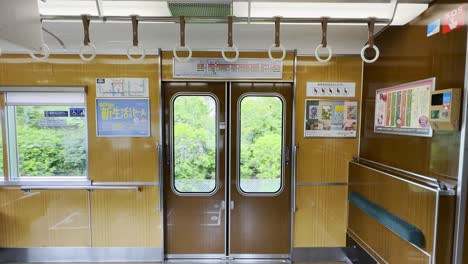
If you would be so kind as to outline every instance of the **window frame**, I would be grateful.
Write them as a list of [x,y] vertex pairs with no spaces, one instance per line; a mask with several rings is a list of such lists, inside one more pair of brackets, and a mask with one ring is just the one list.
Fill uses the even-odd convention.
[[[237,102],[237,122],[236,149],[236,186],[237,190],[242,196],[265,197],[273,197],[278,196],[284,191],[285,185],[286,149],[286,114],[287,104],[286,100],[282,94],[273,92],[268,93],[254,92],[243,93],[238,99]],[[281,167],[280,188],[275,192],[245,192],[241,187],[241,162],[240,158],[241,150],[241,121],[242,117],[241,110],[241,106],[243,99],[254,96],[261,97],[275,97],[281,100],[282,106],[282,123],[281,146]]]
[[[208,92],[177,92],[171,97],[169,106],[170,112],[170,118],[169,122],[171,127],[170,130],[169,147],[170,155],[170,182],[171,188],[174,194],[178,196],[202,196],[207,197],[212,196],[216,194],[220,188],[220,173],[219,169],[220,153],[220,131],[219,127],[220,113],[220,106],[219,99],[214,93]],[[210,192],[181,192],[176,188],[175,183],[175,169],[174,140],[174,103],[177,98],[183,96],[206,96],[210,97],[214,100],[216,109],[215,110],[215,143],[215,188]]]
[[[89,146],[88,123],[87,92],[86,87],[78,87],[1,87],[0,92],[3,93],[5,102],[4,107],[5,114],[4,123],[6,134],[6,138],[2,139],[4,140],[3,146],[6,147],[8,172],[5,178],[8,182],[28,183],[51,184],[87,184],[92,183],[89,179]],[[81,105],[85,110],[84,125],[86,156],[86,163],[85,176],[21,176],[19,172],[19,159],[16,120],[16,106],[70,106],[70,103],[45,103],[9,105],[7,100],[9,92],[42,93],[58,93],[79,92],[83,94],[83,104]]]

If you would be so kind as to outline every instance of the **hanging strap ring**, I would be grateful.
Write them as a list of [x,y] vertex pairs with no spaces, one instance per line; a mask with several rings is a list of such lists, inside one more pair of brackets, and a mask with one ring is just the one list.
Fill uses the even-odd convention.
[[[145,58],[146,54],[146,53],[145,49],[139,46],[138,35],[138,22],[137,15],[132,15],[132,25],[133,37],[133,41],[132,45],[129,45],[127,49],[127,56],[129,60],[134,61],[136,62],[141,61]],[[133,57],[132,52],[135,53],[140,53],[140,57]]]
[[[377,46],[374,45],[374,36],[375,18],[371,17],[368,23],[368,44],[364,46],[361,50],[361,57],[364,62],[369,63],[374,63],[379,58],[380,54],[380,52]],[[372,59],[367,59],[365,56],[365,52],[367,48],[373,48],[375,52],[375,57]]]
[[[325,63],[330,61],[332,57],[332,48],[328,45],[327,40],[327,31],[328,17],[323,17],[322,20],[321,25],[322,23],[322,40],[321,44],[316,47],[315,52],[315,58],[320,62]],[[326,49],[328,53],[328,57],[326,59],[322,59],[319,55],[319,50],[320,48],[324,48]]]
[[[234,44],[233,43],[232,47],[228,47],[230,46],[228,45],[222,48],[222,56],[225,61],[230,62],[236,62],[238,59],[240,54],[238,49],[236,45]],[[225,53],[228,48],[229,50],[229,48],[233,49],[233,50],[235,53],[235,57],[233,58],[228,58]]]
[[380,56],[380,52],[377,46],[374,45],[372,48],[374,49],[375,53],[375,57],[372,59],[367,59],[365,56],[365,52],[367,48],[370,48],[370,45],[368,44],[364,46],[361,51],[361,57],[364,62],[369,63],[373,63],[378,60],[379,56]]
[[[89,28],[90,20],[89,15],[84,14],[86,15],[81,15],[83,24],[84,36],[83,44],[82,44],[80,48],[79,53],[80,58],[84,61],[89,62],[95,59],[96,55],[96,48],[90,41],[89,32]],[[90,52],[90,56],[85,56],[85,52]]]
[[[192,51],[190,47],[186,46],[182,47],[183,46],[175,46],[173,50],[173,55],[177,61],[181,62],[185,62],[189,61],[192,57]],[[177,51],[179,50],[183,50],[185,49],[189,53],[187,57],[180,57],[177,55]]]
[[[82,45],[80,48],[79,54],[80,58],[84,61],[89,62],[95,59],[96,55],[96,47],[91,43],[86,44],[88,45]],[[88,52],[86,51],[90,52],[90,55],[88,56],[85,55],[85,52]]]
[[31,51],[29,51],[29,54],[32,59],[36,61],[42,61],[47,60],[50,54],[50,50],[48,46],[44,43],[43,43],[41,47],[42,55],[43,56],[37,56]]
[[[272,44],[274,45],[271,45],[268,51],[269,58],[274,61],[283,61],[285,59],[286,55],[286,51],[283,45],[281,44],[280,43],[279,47],[276,47],[276,44]],[[274,48],[278,48],[279,48],[282,54],[282,56],[278,58],[273,57],[272,52]]]
[[[281,18],[279,17],[275,17],[275,44],[271,45],[268,51],[269,58],[274,61],[282,61],[285,59],[286,55],[286,51],[284,47],[280,42],[280,22]],[[274,58],[272,54],[272,51],[275,47],[280,49],[282,53],[282,56],[278,58]]]
[[[234,62],[238,60],[239,56],[239,51],[236,45],[234,44],[233,43],[233,29],[232,31],[233,25],[233,16],[229,16],[228,19],[228,42],[227,46],[223,47],[222,50],[222,56],[226,62]],[[227,49],[233,49],[235,53],[235,57],[233,58],[228,58],[225,53]]]
[[[146,52],[144,48],[137,46],[129,45],[127,49],[127,56],[129,60],[134,61],[136,62],[141,61],[145,58],[146,54]],[[140,54],[141,55],[137,57],[133,57],[132,53]]]
[[[329,44],[325,47],[322,45],[324,44],[320,44],[316,47],[315,52],[315,57],[317,60],[318,61],[323,63],[328,62],[331,60],[332,56],[332,49]],[[328,54],[327,58],[323,59],[319,56],[319,49],[321,48],[325,48],[326,49]]]
[[[173,48],[173,55],[176,60],[180,62],[185,62],[189,61],[192,57],[192,51],[189,47],[185,45],[185,18],[186,17],[182,16],[180,18],[180,45]],[[184,49],[188,51],[189,53],[190,54],[186,57],[179,57],[177,54],[177,50],[182,50],[180,49]]]

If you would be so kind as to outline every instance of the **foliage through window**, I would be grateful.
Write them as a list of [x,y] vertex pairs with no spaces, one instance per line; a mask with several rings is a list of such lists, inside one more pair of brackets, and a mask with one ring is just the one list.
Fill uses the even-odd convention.
[[[9,102],[7,93],[7,114],[10,174],[11,178],[22,177],[87,177],[87,142],[86,121],[84,103],[84,92],[79,97],[74,104],[61,105],[59,98],[54,99],[52,95],[50,100],[31,97],[25,94],[18,104],[13,99]],[[32,99],[31,103],[26,99]]]
[[283,102],[278,96],[261,96],[251,95],[241,99],[240,106],[240,128],[239,132],[240,148],[239,152],[240,158],[239,170],[240,176],[240,189],[245,193],[275,193],[281,191],[282,181],[282,156],[283,134]]
[[173,184],[176,191],[182,193],[211,193],[216,189],[217,179],[216,163],[217,159],[217,129],[216,125],[217,121],[217,104],[214,98],[208,95],[178,95],[173,101],[172,110],[173,144]]

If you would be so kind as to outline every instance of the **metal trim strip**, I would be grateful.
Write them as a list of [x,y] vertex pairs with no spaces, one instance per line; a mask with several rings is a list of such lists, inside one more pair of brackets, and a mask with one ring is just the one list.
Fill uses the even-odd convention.
[[162,248],[152,247],[99,247],[95,248],[87,247],[35,247],[33,248],[0,248],[0,262],[125,262],[138,262],[161,261],[163,260],[163,252]]

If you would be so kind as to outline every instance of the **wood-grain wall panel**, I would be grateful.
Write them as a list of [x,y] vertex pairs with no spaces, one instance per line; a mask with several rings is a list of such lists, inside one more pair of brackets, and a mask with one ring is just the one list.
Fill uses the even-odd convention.
[[365,64],[364,70],[363,93],[363,128],[361,132],[361,157],[367,159],[409,171],[443,180],[457,180],[458,171],[460,131],[435,131],[432,138],[374,133],[375,97],[375,90],[428,78],[436,77],[436,89],[463,88],[465,81],[465,75],[467,43],[467,30],[466,26],[446,34],[436,34],[427,38],[427,24],[440,18],[444,14],[466,2],[462,0],[438,0],[432,2],[430,8],[409,24],[401,27],[390,27],[376,38],[375,43],[380,49],[380,57],[378,61],[372,64]]
[[[53,55],[45,62],[34,62],[26,55],[3,55],[0,59],[0,85],[27,86],[86,86],[88,90],[87,100],[88,136],[88,158],[89,178],[96,182],[159,182],[156,144],[159,137],[159,56],[147,56],[145,60],[137,63],[129,61],[126,56],[98,56],[92,63],[85,63],[76,55]],[[15,208],[2,207],[0,213],[0,247],[63,246],[90,246],[91,232],[89,225],[88,191],[61,191],[34,193],[30,198],[22,192],[1,189],[0,195],[2,201],[18,204]],[[97,243],[92,246],[162,246],[161,214],[157,211],[159,196],[158,187],[146,187],[143,192],[127,191],[93,191],[91,195],[94,206],[91,212],[93,236]],[[95,86],[96,78],[121,78],[123,77],[148,78],[151,114],[151,137],[143,138],[96,138]],[[52,227],[71,213],[75,207],[83,211],[62,223],[58,227],[69,224],[80,223],[69,228],[58,229]],[[80,224],[86,219],[87,230]]]
[[[147,56],[141,63],[130,62],[126,56],[98,56],[92,63],[85,63],[75,55],[54,55],[46,62],[33,62],[28,56],[12,55],[5,55],[0,58],[0,85],[48,86],[87,86],[88,90],[87,98],[89,177],[92,181],[103,182],[153,182],[158,181],[157,154],[156,144],[159,137],[159,60],[159,56]],[[149,79],[151,131],[151,137],[141,138],[124,138],[115,137],[111,138],[97,137],[96,132],[95,83],[97,78],[116,78],[126,77],[145,78]]]
[[[386,175],[361,165],[350,163],[349,168],[350,174],[349,191],[357,193],[388,211],[420,229],[424,235],[426,243],[424,249],[428,252],[432,252],[434,243],[434,227],[436,215],[436,210],[437,193],[427,189]],[[349,229],[354,229],[350,222]],[[356,231],[356,234],[360,235],[360,233]],[[351,213],[349,218],[352,218]]]
[[66,246],[83,247],[90,246],[89,209],[88,211],[88,192],[79,190],[63,192],[64,191],[34,191],[30,194],[17,189],[2,189],[0,192],[0,247],[62,247]]
[[367,249],[367,251],[377,259],[381,259],[385,261],[380,263],[391,263],[420,264],[429,264],[430,257],[422,251],[401,238],[369,216],[365,214],[359,209],[350,204],[349,209],[349,222],[350,230],[349,234],[357,241],[361,241],[360,245]]
[[362,62],[360,58],[356,56],[344,57],[335,57],[328,63],[321,63],[316,61],[314,57],[299,56],[297,60],[296,99],[296,143],[299,147],[298,151],[297,170],[297,182],[348,182],[347,163],[358,154],[358,136],[355,138],[304,138],[305,102],[306,99],[325,99],[332,100],[334,99],[343,100],[343,98],[334,98],[306,97],[306,88],[307,82],[354,82],[356,85],[356,97],[346,98],[346,100],[357,100],[360,106],[362,67]]
[[128,190],[110,191],[96,191],[91,194],[92,231],[93,245],[95,247],[162,247],[162,230],[160,213],[159,208],[159,186],[148,186],[142,188],[141,191]]
[[294,247],[344,247],[346,243],[347,211],[347,186],[297,186],[296,192],[296,204],[297,210],[295,214],[294,229]]
[[[277,81],[288,81],[292,82],[294,79],[294,52],[288,52],[283,63],[283,76],[282,80],[272,79],[274,80],[261,80],[264,81],[274,82]],[[165,51],[162,54],[162,80],[164,81],[173,80],[173,52]],[[200,52],[193,51],[193,58],[222,58],[221,52],[217,52],[199,51]],[[267,52],[240,52],[239,58],[269,58]],[[198,79],[191,79],[192,81]],[[253,81],[259,81],[257,80],[250,80]],[[178,56],[183,56],[182,54]]]

